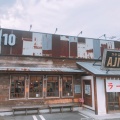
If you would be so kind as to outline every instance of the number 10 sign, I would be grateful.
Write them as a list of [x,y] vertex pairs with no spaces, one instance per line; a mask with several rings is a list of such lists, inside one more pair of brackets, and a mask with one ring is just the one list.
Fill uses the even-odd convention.
[[4,45],[7,45],[14,46],[16,42],[16,36],[13,34],[8,34],[10,35],[6,34],[3,34],[2,36],[2,28],[0,31],[0,45],[2,41],[2,38],[4,38]]

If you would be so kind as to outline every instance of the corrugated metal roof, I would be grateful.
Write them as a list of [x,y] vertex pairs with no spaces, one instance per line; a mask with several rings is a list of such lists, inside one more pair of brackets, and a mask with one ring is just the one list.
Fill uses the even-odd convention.
[[0,67],[0,71],[36,71],[49,72],[73,72],[77,73],[84,72],[84,71],[78,69],[64,68],[43,68],[39,67],[41,68],[35,67],[37,68],[33,67]]
[[101,62],[97,63],[94,65],[93,64],[95,63],[91,62],[87,63],[89,62],[77,62],[77,64],[81,66],[83,68],[87,70],[96,75],[105,75],[106,76],[111,75],[115,76],[116,75],[120,75],[120,71],[115,70],[117,71],[114,71],[111,70],[107,72],[106,70],[102,70],[101,67]]

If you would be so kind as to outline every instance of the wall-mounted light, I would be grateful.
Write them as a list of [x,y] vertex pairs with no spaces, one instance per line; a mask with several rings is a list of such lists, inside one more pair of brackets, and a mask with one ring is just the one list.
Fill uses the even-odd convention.
[[98,39],[102,37],[104,37],[106,40],[106,34],[103,34],[103,35],[98,38]]
[[54,35],[56,33],[58,29],[56,27]]
[[82,30],[77,36],[78,37],[81,33],[82,35]]
[[31,23],[29,30],[29,32],[32,28],[32,25]]

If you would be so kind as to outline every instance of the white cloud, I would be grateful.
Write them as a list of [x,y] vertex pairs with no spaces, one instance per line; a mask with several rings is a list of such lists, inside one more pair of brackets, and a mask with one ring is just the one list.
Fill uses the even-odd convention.
[[83,35],[80,36],[90,37],[94,37],[96,38],[102,35],[102,34],[106,34],[108,36],[114,36],[112,35],[120,36],[119,31],[120,25],[119,23],[120,19],[119,10],[120,12],[120,8],[119,6],[120,2],[119,0],[113,1],[115,0],[102,0],[98,1],[94,0],[75,0],[71,2],[70,0],[19,0],[12,0],[12,4],[8,3],[5,7],[5,4],[3,3],[0,4],[4,4],[4,8],[3,5],[0,9],[0,14],[2,27],[9,28],[27,30],[29,30],[30,23],[33,26],[32,31],[54,33],[56,26],[58,29],[57,34],[76,35],[81,31],[83,31]]

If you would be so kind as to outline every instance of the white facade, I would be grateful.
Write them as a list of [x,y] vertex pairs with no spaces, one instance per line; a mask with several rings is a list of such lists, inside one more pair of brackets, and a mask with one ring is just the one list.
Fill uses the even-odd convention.
[[[99,77],[96,77],[96,88],[97,92],[96,90],[97,94],[97,103],[98,115],[106,114],[106,105],[105,90],[104,79]],[[84,76],[80,79],[82,79],[82,84],[84,80],[91,80],[91,84],[92,94],[92,107],[85,105],[83,105],[83,106],[92,110],[95,110],[95,104],[94,95],[95,97],[94,90],[94,83],[93,76]],[[82,90],[83,92],[83,87]]]
[[98,115],[105,114],[106,114],[106,104],[105,91],[104,79],[100,77],[96,77],[96,82],[97,96],[97,101],[98,111]]

